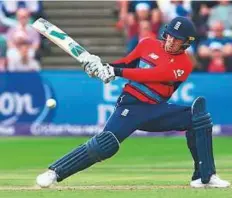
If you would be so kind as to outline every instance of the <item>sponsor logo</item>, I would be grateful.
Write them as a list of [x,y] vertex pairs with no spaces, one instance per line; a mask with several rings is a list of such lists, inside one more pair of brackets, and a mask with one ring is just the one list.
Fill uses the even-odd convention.
[[50,33],[50,35],[60,39],[63,40],[65,40],[66,36],[67,38],[68,36],[66,33],[58,32],[54,30],[53,29]]
[[120,114],[123,116],[128,116],[126,115],[130,112],[129,111],[128,109],[124,109],[122,113]]
[[76,43],[74,42],[73,42],[69,44],[69,46],[71,49],[72,54],[77,57],[82,53],[87,50],[85,50],[85,49]]
[[149,57],[155,60],[156,60],[160,57],[154,53],[150,53],[152,54],[149,54]]
[[46,20],[42,18],[41,19],[40,17],[39,22],[43,23],[44,27],[48,30],[49,28],[53,26],[51,23]]
[[39,124],[45,121],[51,120],[53,114],[54,114],[53,110],[49,110],[45,105],[47,99],[53,97],[54,97],[52,93],[51,88],[43,82],[38,73],[32,72],[34,73],[17,73],[1,74],[1,78],[5,81],[0,85],[0,135],[2,130],[1,129],[5,129],[5,131],[9,131],[9,133],[13,133],[15,127],[25,125],[30,126],[34,124]]

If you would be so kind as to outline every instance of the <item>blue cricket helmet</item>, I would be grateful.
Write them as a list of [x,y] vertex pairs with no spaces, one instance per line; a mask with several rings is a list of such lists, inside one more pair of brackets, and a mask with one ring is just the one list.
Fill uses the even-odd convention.
[[195,40],[196,34],[196,29],[194,25],[188,18],[184,17],[176,17],[166,26],[162,36],[164,40],[165,38],[166,40],[167,34],[168,34],[176,38],[184,41],[183,48],[185,49],[189,47],[191,43]]

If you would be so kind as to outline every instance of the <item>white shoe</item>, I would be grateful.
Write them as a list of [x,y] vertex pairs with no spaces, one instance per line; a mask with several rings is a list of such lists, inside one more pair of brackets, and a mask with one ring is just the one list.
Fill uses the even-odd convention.
[[225,188],[230,186],[231,185],[230,182],[220,179],[217,175],[212,175],[208,184],[207,183],[207,187],[220,188]]
[[221,179],[217,176],[216,175],[212,175],[209,182],[210,183],[204,184],[201,182],[201,179],[194,180],[190,182],[190,186],[196,188],[210,187],[211,188],[225,188],[230,186],[230,183],[227,181]]
[[201,188],[205,187],[205,184],[202,183],[200,177],[199,179],[193,180],[190,182],[190,186],[194,188]]
[[36,182],[40,187],[45,188],[49,187],[57,181],[57,176],[55,172],[56,171],[50,170],[47,171],[37,176],[36,181]]

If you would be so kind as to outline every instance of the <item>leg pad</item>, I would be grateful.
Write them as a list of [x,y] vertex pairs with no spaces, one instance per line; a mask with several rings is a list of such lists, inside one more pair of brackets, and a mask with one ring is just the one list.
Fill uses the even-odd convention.
[[108,131],[106,131],[96,135],[89,140],[85,144],[81,145],[75,149],[58,160],[49,167],[49,169],[53,170],[57,173],[58,177],[57,181],[61,181],[69,176],[87,168],[96,163],[111,157],[119,150],[120,145],[117,139],[113,133]]
[[196,146],[199,163],[199,167],[202,183],[208,183],[212,174],[215,174],[215,167],[213,154],[212,141],[212,127],[213,125],[211,117],[209,113],[207,113],[206,108],[206,102],[204,98],[200,97],[198,97],[194,102],[192,106],[192,124],[193,122],[192,130],[195,134],[196,140]]

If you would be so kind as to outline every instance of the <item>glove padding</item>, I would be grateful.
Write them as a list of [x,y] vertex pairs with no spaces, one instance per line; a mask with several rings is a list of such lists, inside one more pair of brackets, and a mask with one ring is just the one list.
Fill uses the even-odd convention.
[[84,70],[88,75],[90,77],[96,77],[98,75],[99,71],[103,66],[101,62],[89,62],[84,66]]
[[80,57],[81,55],[79,57],[80,60],[82,64],[82,68],[83,67],[85,72],[87,73],[89,77],[93,77],[98,75],[98,71],[102,68],[103,68],[103,65],[102,65],[100,57],[95,55],[89,54],[90,55],[86,55],[82,57]]
[[105,84],[110,82],[114,80],[115,78],[114,68],[108,64],[104,64],[104,65],[98,72],[98,73],[97,77],[101,79]]

